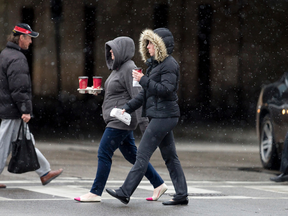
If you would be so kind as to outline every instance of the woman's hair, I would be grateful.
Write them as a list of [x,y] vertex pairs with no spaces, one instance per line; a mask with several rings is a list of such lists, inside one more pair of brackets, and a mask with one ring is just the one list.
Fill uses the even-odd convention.
[[19,41],[20,35],[14,36],[14,35],[12,32],[9,36],[8,34],[7,41],[9,41],[15,43],[15,44],[19,44]]
[[150,41],[148,39],[146,42],[146,47],[147,47]]

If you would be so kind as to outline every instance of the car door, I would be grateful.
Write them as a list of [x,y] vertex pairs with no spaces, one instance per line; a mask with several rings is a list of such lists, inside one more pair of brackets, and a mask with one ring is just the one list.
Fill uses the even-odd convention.
[[285,138],[285,136],[288,130],[288,76],[288,72],[286,75],[285,73],[285,77],[283,80],[277,87],[279,91],[279,97],[275,106],[273,109],[274,128],[274,132],[275,138],[276,143],[283,143]]

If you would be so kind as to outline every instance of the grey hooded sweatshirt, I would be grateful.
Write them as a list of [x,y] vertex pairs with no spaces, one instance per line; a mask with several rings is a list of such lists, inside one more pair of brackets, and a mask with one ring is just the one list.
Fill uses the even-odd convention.
[[[110,114],[111,110],[116,107],[122,109],[125,103],[126,103],[137,95],[141,91],[142,87],[133,87],[132,82],[133,84],[132,70],[137,67],[132,59],[135,52],[135,46],[134,42],[131,38],[127,37],[118,37],[113,40],[109,41],[105,44],[105,51],[106,63],[109,70],[112,70],[104,85],[105,92],[104,99],[102,107],[102,111],[104,120],[108,127],[125,130],[135,130],[138,124],[142,132],[143,132],[148,124],[148,119],[141,117],[141,109],[136,110],[136,112],[130,115],[132,118],[129,126],[123,123],[114,117],[111,117]],[[115,58],[112,61],[110,50],[112,49]]]

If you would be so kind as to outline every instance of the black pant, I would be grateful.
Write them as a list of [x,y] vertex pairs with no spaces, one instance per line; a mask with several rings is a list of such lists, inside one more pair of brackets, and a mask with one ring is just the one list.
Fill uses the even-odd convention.
[[281,160],[281,164],[280,171],[283,173],[288,174],[288,133],[287,133],[285,138],[283,150]]
[[117,194],[121,196],[130,197],[140,183],[147,169],[150,158],[159,145],[161,153],[167,167],[176,192],[173,199],[176,200],[180,200],[185,198],[188,196],[187,191],[187,186],[185,176],[176,152],[176,151],[173,133],[173,129],[177,124],[179,118],[169,118],[157,119],[153,118],[150,122],[141,140],[137,153],[136,161],[134,165],[130,171],[124,183],[121,188],[117,190]]

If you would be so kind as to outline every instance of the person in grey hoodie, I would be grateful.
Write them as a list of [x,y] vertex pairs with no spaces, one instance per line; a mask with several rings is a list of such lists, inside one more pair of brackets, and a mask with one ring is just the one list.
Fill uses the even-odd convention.
[[[134,141],[133,131],[139,125],[140,129],[143,133],[148,124],[147,118],[141,117],[141,110],[137,111],[131,115],[131,122],[129,126],[115,118],[110,116],[110,113],[113,108],[122,108],[126,103],[137,95],[141,91],[141,87],[133,87],[133,78],[131,75],[132,70],[137,67],[132,59],[135,52],[135,46],[134,42],[131,38],[122,36],[107,42],[105,45],[105,53],[107,68],[112,71],[104,85],[104,99],[102,107],[102,111],[104,120],[107,125],[101,139],[98,151],[98,166],[96,176],[90,192],[74,199],[75,200],[81,202],[100,202],[102,193],[109,175],[112,163],[112,157],[115,150],[119,148],[126,160],[133,164],[135,164],[137,148]],[[145,175],[154,187],[153,196],[146,199],[150,201],[158,200],[163,193],[168,189],[167,186],[151,164],[149,163],[147,171]]]

